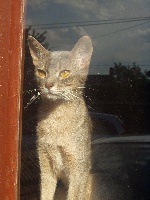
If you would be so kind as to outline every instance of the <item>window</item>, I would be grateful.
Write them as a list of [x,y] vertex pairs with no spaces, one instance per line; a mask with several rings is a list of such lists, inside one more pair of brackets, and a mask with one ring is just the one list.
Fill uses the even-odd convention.
[[[107,1],[77,1],[57,0],[49,1],[37,0],[27,1],[27,6],[25,30],[26,35],[25,42],[24,88],[23,101],[23,129],[22,148],[21,183],[21,199],[23,200],[27,198],[40,199],[40,169],[36,143],[37,139],[36,131],[38,110],[41,103],[41,93],[35,81],[34,68],[28,45],[28,35],[32,36],[42,44],[48,51],[70,51],[74,46],[78,39],[85,35],[90,35],[94,50],[92,56],[89,72],[85,86],[83,95],[90,115],[92,120],[93,128],[91,147],[92,151],[92,173],[96,176],[97,186],[93,191],[99,190],[98,199],[105,200],[114,200],[118,199],[125,200],[149,200],[150,192],[149,166],[150,128],[150,70],[149,21],[150,23],[149,9],[150,3],[146,0],[142,1],[138,0],[132,1],[127,0],[122,2],[115,0],[113,2]],[[57,186],[61,188],[63,184],[60,179]],[[47,72],[39,71],[45,77]],[[66,77],[71,72],[65,70]],[[50,83],[49,87],[53,86]]]

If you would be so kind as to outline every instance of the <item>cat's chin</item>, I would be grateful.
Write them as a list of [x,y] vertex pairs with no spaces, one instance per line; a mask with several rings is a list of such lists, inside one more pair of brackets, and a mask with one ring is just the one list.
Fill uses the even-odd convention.
[[51,101],[63,100],[62,99],[60,96],[53,94],[49,93],[44,95],[43,96],[43,97],[50,100]]

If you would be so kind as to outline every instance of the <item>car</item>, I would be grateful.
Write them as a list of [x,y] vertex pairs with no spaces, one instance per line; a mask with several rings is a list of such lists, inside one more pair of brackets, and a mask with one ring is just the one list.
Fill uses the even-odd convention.
[[94,140],[100,138],[114,136],[120,136],[125,134],[125,127],[123,123],[119,117],[115,115],[103,113],[89,112],[91,113],[89,113],[92,120],[93,127],[92,140]]
[[[91,157],[92,163],[92,168],[91,173],[94,178],[96,184],[93,185],[94,196],[93,200],[150,200],[150,135],[144,135],[142,136],[120,136],[101,138],[94,140],[91,145],[92,153]],[[23,137],[24,143],[22,150],[22,156],[21,179],[21,200],[29,199],[31,200],[33,199],[38,200],[39,198],[40,190],[39,185],[40,173],[36,148],[34,140],[28,137],[28,139]],[[63,187],[60,181],[58,184],[58,189]]]
[[92,172],[95,176],[97,180],[97,185],[99,185],[98,193],[100,200],[150,200],[150,135],[146,135],[144,136],[121,136],[106,138],[101,138],[96,140],[92,142],[92,153],[93,167]]

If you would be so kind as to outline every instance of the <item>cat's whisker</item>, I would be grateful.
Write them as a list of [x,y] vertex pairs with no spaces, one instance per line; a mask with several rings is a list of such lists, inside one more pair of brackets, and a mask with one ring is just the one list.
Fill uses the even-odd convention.
[[60,93],[61,95],[62,91],[62,90],[55,89],[54,92]]
[[69,101],[71,100],[68,95],[68,92],[67,94],[63,93],[61,93],[62,97],[66,100],[70,100]]
[[[86,98],[88,98],[92,103],[92,99],[84,94],[81,94]],[[86,104],[89,109],[93,110],[93,109],[90,105]]]
[[25,109],[37,99],[37,98],[43,93],[39,92],[38,92],[36,97],[36,95],[32,96],[29,102],[30,103],[26,103],[28,104],[23,108]]
[[76,87],[80,89],[81,88],[81,89],[86,87],[83,87],[85,86],[82,87]]
[[69,91],[71,92],[69,93],[72,97],[73,100],[77,99],[76,98],[80,100],[81,100],[81,98],[74,94],[73,95],[73,91]]
[[80,98],[72,93],[69,93],[73,96],[72,97],[80,99]]
[[92,103],[92,99],[84,94],[82,95],[86,98],[88,98]]
[[31,89],[24,92],[25,94],[28,93],[28,94],[38,91],[42,90],[38,88],[33,88],[35,89]]
[[71,99],[69,97],[65,96],[64,95],[64,99],[70,101]]
[[69,90],[69,95],[71,95],[71,99],[74,100],[78,97],[72,93],[74,92],[70,91]]

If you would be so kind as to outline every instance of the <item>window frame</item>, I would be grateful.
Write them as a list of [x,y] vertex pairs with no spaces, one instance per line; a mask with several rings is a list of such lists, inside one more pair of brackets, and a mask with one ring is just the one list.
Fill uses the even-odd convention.
[[21,127],[21,113],[22,97],[21,90],[22,92],[23,62],[23,30],[24,4],[24,0],[9,0],[5,1],[1,1],[0,4],[0,54],[0,198],[6,200],[4,199],[14,200],[19,199],[19,181],[20,161]]

